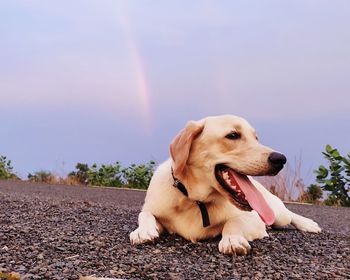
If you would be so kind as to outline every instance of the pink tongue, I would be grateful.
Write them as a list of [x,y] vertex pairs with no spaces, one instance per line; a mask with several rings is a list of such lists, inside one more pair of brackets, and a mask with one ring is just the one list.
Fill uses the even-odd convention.
[[251,182],[247,176],[239,174],[230,169],[229,168],[229,172],[231,176],[232,184],[238,185],[241,189],[250,205],[259,215],[265,224],[269,225],[273,224],[275,220],[275,216],[272,210],[266,202],[263,196]]

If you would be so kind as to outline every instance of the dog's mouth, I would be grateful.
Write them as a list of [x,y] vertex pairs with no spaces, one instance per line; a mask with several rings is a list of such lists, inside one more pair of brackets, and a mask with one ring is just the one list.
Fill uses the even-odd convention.
[[246,175],[239,173],[225,165],[220,164],[215,166],[215,175],[218,182],[225,192],[229,194],[230,200],[235,206],[242,210],[246,211],[250,211],[254,209],[265,223],[265,224],[270,225],[274,223],[275,217],[274,213],[265,200],[263,196],[252,183]]

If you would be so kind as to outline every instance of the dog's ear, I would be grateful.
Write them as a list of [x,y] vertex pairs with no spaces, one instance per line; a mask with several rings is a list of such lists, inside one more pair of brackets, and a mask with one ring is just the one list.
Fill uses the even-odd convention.
[[193,141],[202,131],[204,127],[204,121],[189,121],[186,126],[173,140],[170,146],[170,153],[174,163],[173,170],[175,177],[180,177],[183,172],[190,153],[191,146]]

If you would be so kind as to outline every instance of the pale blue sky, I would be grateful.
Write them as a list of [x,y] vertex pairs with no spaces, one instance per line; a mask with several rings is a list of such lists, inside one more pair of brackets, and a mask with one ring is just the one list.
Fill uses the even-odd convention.
[[0,153],[9,156],[20,176],[36,170],[43,169],[64,173],[72,170],[76,162],[96,163],[119,161],[126,164],[154,159],[160,162],[168,157],[168,145],[172,138],[189,119],[198,119],[204,116],[229,113],[244,116],[256,127],[262,142],[285,153],[290,160],[302,153],[304,175],[323,162],[321,152],[328,142],[344,152],[350,152],[350,16],[350,1],[245,1],[65,1],[25,1],[3,0],[0,4],[0,78],[1,124]]

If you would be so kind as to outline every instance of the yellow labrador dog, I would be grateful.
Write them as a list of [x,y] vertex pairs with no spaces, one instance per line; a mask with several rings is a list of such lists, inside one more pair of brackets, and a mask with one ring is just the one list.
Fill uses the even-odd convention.
[[148,189],[143,207],[138,219],[138,228],[130,234],[130,240],[132,244],[139,244],[152,241],[165,231],[178,234],[193,242],[222,235],[219,247],[220,253],[243,255],[249,252],[250,246],[248,242],[268,236],[266,230],[266,225],[284,226],[291,224],[301,231],[318,233],[322,230],[314,221],[296,214],[288,210],[280,199],[268,191],[258,182],[249,176],[276,175],[283,167],[286,162],[285,156],[259,143],[255,130],[247,121],[240,117],[229,115],[208,117],[198,121],[190,121],[182,131],[175,137],[170,146],[171,158],[160,165],[155,172]]

